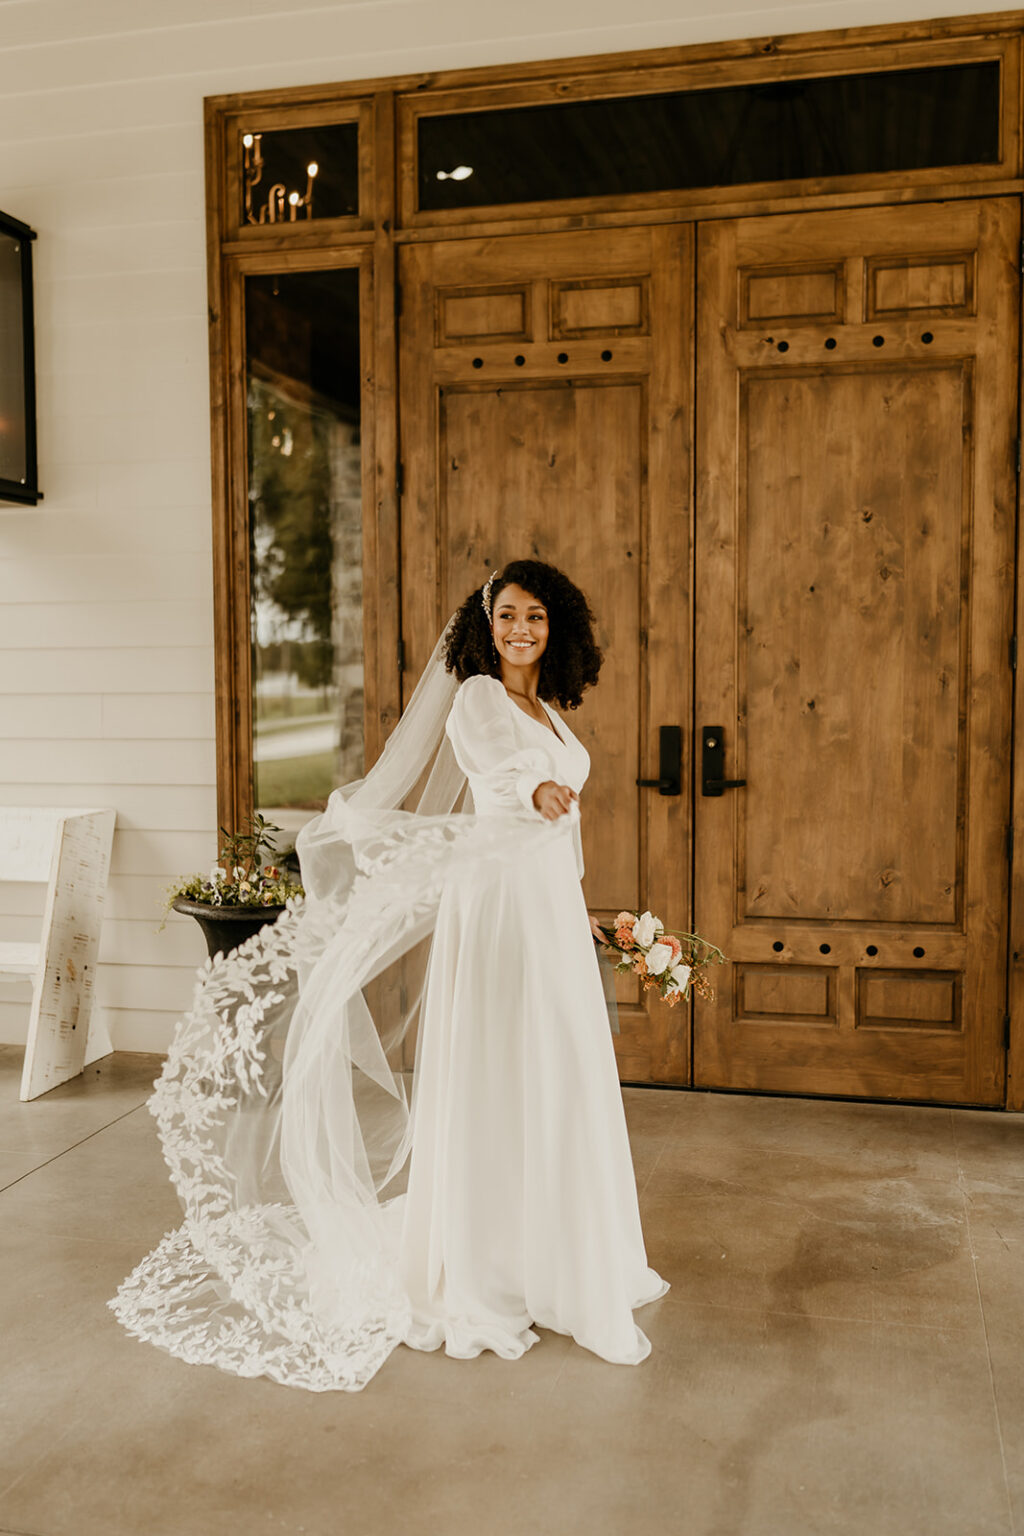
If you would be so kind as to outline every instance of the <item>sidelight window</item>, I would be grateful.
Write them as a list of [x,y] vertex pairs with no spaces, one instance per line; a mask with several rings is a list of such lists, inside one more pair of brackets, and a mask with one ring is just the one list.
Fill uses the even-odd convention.
[[324,804],[334,785],[360,776],[363,770],[362,538],[360,420],[359,269],[353,268],[254,276],[245,279],[246,378],[254,804],[291,834]]

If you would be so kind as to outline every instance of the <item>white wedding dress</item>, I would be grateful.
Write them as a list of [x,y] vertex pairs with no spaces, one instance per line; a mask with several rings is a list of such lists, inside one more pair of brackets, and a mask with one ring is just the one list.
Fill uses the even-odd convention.
[[[530,1323],[565,1333],[607,1360],[636,1364],[650,1349],[631,1312],[668,1289],[646,1263],[632,1164],[605,1002],[583,894],[578,811],[574,805],[561,830],[531,857],[485,862],[470,880],[452,882],[442,895],[433,942],[419,1041],[413,1116],[413,1154],[402,1236],[401,1274],[413,1308],[406,1343],[466,1358],[486,1348],[512,1358],[537,1340]],[[551,729],[530,717],[510,699],[500,681],[479,675],[462,684],[447,724],[457,760],[466,772],[477,815],[504,816],[530,808],[537,784],[549,779],[581,791],[589,770],[588,752],[550,708]]]
[[[323,817],[299,843],[309,898],[233,955],[207,966],[151,1102],[186,1218],[127,1279],[110,1305],[127,1329],[187,1360],[314,1390],[361,1389],[399,1343],[468,1359],[486,1349],[515,1359],[539,1339],[532,1324],[566,1334],[609,1362],[638,1364],[651,1349],[632,1312],[669,1289],[647,1263],[608,1016],[583,894],[578,809],[549,824],[531,806],[536,785],[549,779],[581,790],[589,770],[588,752],[551,709],[550,729],[518,708],[497,679],[472,677],[455,692],[435,668],[406,713],[444,735],[418,815],[395,809],[410,777],[394,778],[399,739],[362,784],[336,793]],[[468,784],[472,813],[424,815],[433,797],[445,804]],[[412,1026],[418,1027],[411,1095],[397,1052]]]

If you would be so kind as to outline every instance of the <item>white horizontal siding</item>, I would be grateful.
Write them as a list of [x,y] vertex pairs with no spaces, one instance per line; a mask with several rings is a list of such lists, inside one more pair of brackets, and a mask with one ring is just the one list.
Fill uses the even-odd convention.
[[[89,648],[77,649],[70,645],[60,649],[39,648],[20,652],[4,672],[1,685],[6,694],[42,692],[61,695],[69,691],[88,691],[101,686],[104,692],[194,693],[212,687],[213,659],[212,646],[181,647],[169,644],[163,647],[150,646]],[[0,792],[5,781],[0,767]]]
[[[0,559],[0,603],[21,603],[60,600],[62,593],[72,602],[87,590],[94,599],[115,601],[127,592],[162,602],[210,583],[209,561],[194,552],[133,551],[127,554],[116,548],[71,556],[52,549],[44,560]],[[2,545],[2,530],[0,526],[0,549]]]
[[[108,916],[104,925],[99,957],[102,964],[132,967],[147,966],[181,966],[193,972],[201,963],[206,953],[200,930],[193,920],[172,912],[163,928],[163,899],[156,910],[136,919],[114,919]],[[26,912],[8,917],[5,927],[11,940],[30,942],[38,940],[41,917],[38,912]]]
[[[62,783],[60,795],[62,802],[79,805],[94,804],[98,798],[118,809],[118,827],[123,831],[163,831],[204,832],[213,825],[216,812],[216,795],[213,785],[150,784],[124,784],[106,782],[99,796],[95,784]],[[36,805],[53,803],[56,797],[45,783],[3,786],[3,799],[9,805]],[[204,864],[204,869],[212,862],[213,846]],[[80,744],[73,749],[78,753]]]
[[[93,505],[87,508],[68,508],[48,514],[48,530],[63,559],[102,558],[96,554],[97,541],[110,550],[122,550],[135,544],[146,549],[146,557],[176,553],[209,556],[210,521],[207,509],[188,506],[182,508],[125,510]],[[0,567],[30,555],[39,533],[28,517],[6,526],[0,518]],[[16,568],[10,568],[6,575],[13,577]]]
[[[165,875],[111,874],[107,892],[105,920],[118,921],[147,922],[155,925],[162,921],[170,877]],[[20,883],[0,884],[0,916],[11,921],[4,929],[5,936],[14,939],[30,939],[34,933],[15,932],[15,919],[25,919],[32,923],[41,916],[45,887]],[[170,921],[184,924],[184,920],[175,914]]]
[[176,1000],[168,1000],[169,1006],[165,1009],[135,1007],[127,1009],[104,1006],[104,1017],[109,1036],[117,1050],[143,1052],[165,1052],[173,1035],[176,1022],[189,1003],[192,993],[190,988],[183,988]]
[[128,828],[120,831],[115,839],[111,865],[111,876],[128,875],[162,876],[167,881],[191,870],[210,868],[215,852],[216,838],[213,819],[208,830],[203,832]]
[[[119,647],[211,649],[213,642],[212,602],[185,599],[158,603],[132,601],[100,603],[93,602],[10,604],[0,605],[0,653],[45,648],[107,650]],[[17,661],[8,659],[6,684]]]
[[180,23],[175,5],[148,25],[128,20],[93,30],[93,5],[86,0],[72,13],[64,1],[36,0],[39,12],[55,11],[61,20],[50,33],[34,30],[30,41],[9,47],[0,58],[0,93],[31,93],[77,87],[85,79],[101,87],[158,76],[178,76],[200,82],[206,92],[520,59],[534,58],[892,20],[986,9],[960,0],[956,8],[926,0],[819,0],[815,3],[757,4],[747,0],[643,0],[625,10],[619,0],[517,0],[515,6],[469,0],[364,0],[360,3],[319,5],[283,0],[265,15],[244,0],[212,0],[204,15]]
[[215,778],[213,742],[189,740],[141,741],[121,740],[112,741],[78,740],[74,743],[72,762],[60,745],[52,741],[25,741],[9,740],[4,743],[2,763],[13,779],[40,785],[65,785],[70,777],[69,769],[73,766],[76,782],[90,786],[114,785],[121,782],[121,776],[129,772],[134,783],[142,785],[209,785]]
[[[128,1051],[164,1052],[173,1033],[175,1023],[181,1012],[188,1004],[191,993],[187,988],[166,1010],[131,1008],[112,1008],[101,1000],[95,1004],[101,1010],[103,1020],[116,1049]],[[15,1044],[25,1044],[29,1007],[28,987],[11,987],[11,996],[0,997],[0,1042]]]
[[[130,1049],[165,1049],[176,1014],[187,1002],[204,949],[196,926],[176,916],[158,933],[166,886],[175,876],[209,865],[216,850],[209,446],[202,113],[203,95],[272,87],[988,10],[966,0],[827,0],[822,3],[755,3],[745,0],[546,0],[330,0],[0,0],[0,207],[37,227],[37,364],[43,505],[37,509],[0,508],[0,804],[90,803],[115,805],[119,813],[97,991],[116,1044]],[[0,888],[0,937],[24,936],[40,909],[41,891]],[[0,1039],[22,1039],[27,1003],[0,1000]]]

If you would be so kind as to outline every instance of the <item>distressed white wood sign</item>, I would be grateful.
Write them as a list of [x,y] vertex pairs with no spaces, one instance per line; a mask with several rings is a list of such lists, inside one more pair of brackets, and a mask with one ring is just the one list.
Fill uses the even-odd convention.
[[47,894],[39,943],[0,943],[0,979],[18,978],[31,980],[33,992],[20,1098],[33,1099],[79,1074],[86,1062],[110,1051],[109,1037],[88,1039],[104,901],[116,813],[110,809],[0,808],[0,881],[46,882]]

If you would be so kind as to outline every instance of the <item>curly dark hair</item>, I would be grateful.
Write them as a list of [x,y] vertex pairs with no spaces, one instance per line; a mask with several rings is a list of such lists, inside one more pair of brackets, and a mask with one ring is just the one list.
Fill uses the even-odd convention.
[[[548,644],[541,658],[538,694],[542,700],[556,703],[563,709],[576,709],[581,703],[584,690],[597,682],[603,658],[593,633],[594,619],[584,594],[556,567],[538,560],[516,560],[507,564],[496,578],[490,592],[495,601],[504,588],[515,584],[543,604],[547,611],[549,626]],[[461,681],[478,674],[501,678],[501,668],[482,601],[483,585],[469,595],[453,617],[446,636],[444,665]]]

